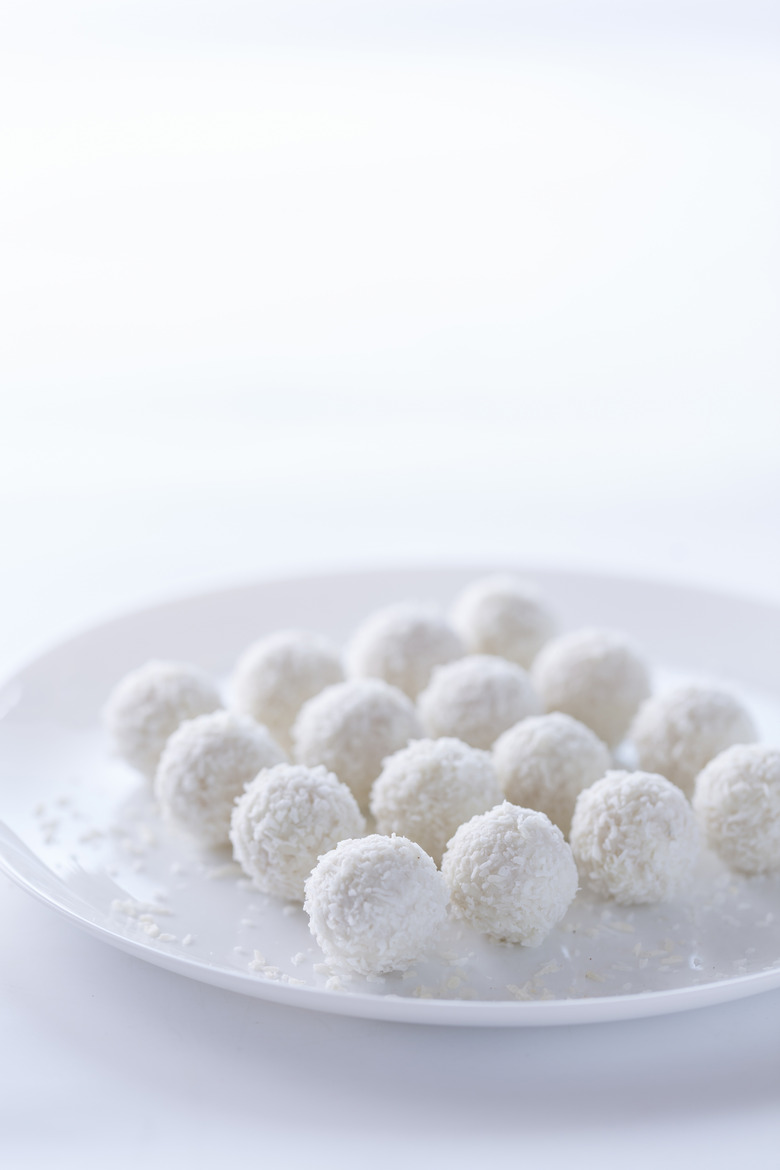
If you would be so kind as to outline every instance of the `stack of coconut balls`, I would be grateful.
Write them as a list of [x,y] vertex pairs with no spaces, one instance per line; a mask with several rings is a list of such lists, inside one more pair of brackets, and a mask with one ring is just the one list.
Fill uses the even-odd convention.
[[[226,710],[215,682],[193,666],[151,661],[119,682],[105,708],[105,720],[118,752],[152,780],[161,815],[210,847],[231,843],[235,858],[260,891],[303,902],[313,934],[332,965],[368,976],[405,969],[425,953],[448,913],[495,940],[536,946],[565,914],[582,882],[598,897],[634,905],[670,899],[684,887],[696,860],[700,833],[729,867],[749,875],[780,868],[780,751],[757,744],[752,718],[732,695],[718,689],[688,685],[651,697],[648,667],[628,638],[613,630],[585,629],[557,635],[555,618],[533,588],[509,576],[477,580],[456,599],[449,618],[418,604],[398,604],[372,614],[355,631],[344,654],[320,635],[285,629],[248,647],[233,671]],[[634,752],[638,771],[615,769],[613,751]]]

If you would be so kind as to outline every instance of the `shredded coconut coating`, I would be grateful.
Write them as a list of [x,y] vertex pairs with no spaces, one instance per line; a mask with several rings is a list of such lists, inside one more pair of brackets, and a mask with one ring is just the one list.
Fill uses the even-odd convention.
[[452,621],[470,653],[494,655],[506,658],[524,667],[529,667],[540,649],[556,632],[556,619],[541,600],[535,587],[517,578],[507,575],[496,575],[473,581],[457,598],[452,609]]
[[728,748],[710,761],[696,779],[693,806],[709,845],[731,869],[747,874],[765,873],[780,869],[780,749],[759,745],[740,745]]
[[256,641],[243,653],[235,667],[230,686],[232,704],[237,710],[247,713],[266,726],[277,741],[289,752],[292,748],[290,733],[293,722],[304,703],[327,687],[343,680],[344,674],[338,649],[326,639],[316,634],[298,630],[281,630]]
[[434,862],[419,845],[403,837],[373,834],[357,840],[345,840],[321,858],[306,883],[304,909],[309,916],[311,932],[327,958],[335,965],[369,976],[404,970],[426,954],[445,920],[448,897],[446,884]]
[[523,720],[503,734],[494,745],[493,761],[506,798],[515,805],[542,811],[568,836],[576,798],[582,790],[603,777],[612,765],[610,751],[591,729],[568,715],[556,712]]
[[412,699],[427,685],[434,667],[454,661],[465,654],[465,648],[455,631],[440,615],[423,606],[402,602],[375,612],[360,625],[354,634],[347,652],[348,671],[354,677],[377,677],[400,689]]
[[296,761],[309,766],[321,764],[335,773],[352,791],[362,809],[367,809],[371,787],[381,770],[383,760],[422,734],[413,704],[401,691],[379,679],[347,681],[327,688],[303,706],[294,725],[292,734]]
[[384,767],[372,790],[371,809],[379,833],[404,835],[417,843],[439,864],[445,847],[459,825],[476,814],[490,809],[502,799],[501,788],[489,754],[451,737],[435,740],[425,739],[414,742],[385,761]]
[[580,875],[600,897],[612,898],[622,904],[637,904],[667,901],[679,892],[691,875],[698,853],[698,829],[692,808],[680,789],[662,776],[643,772],[613,771],[579,794],[571,824],[570,842]]
[[435,669],[429,685],[421,694],[418,701],[418,709],[425,732],[433,738],[448,736],[457,738],[476,748],[489,749],[501,733],[522,719],[539,711],[539,701],[528,674],[523,668],[502,658],[484,655],[473,655]]
[[533,666],[533,680],[548,712],[559,711],[569,715],[591,728],[601,740],[611,747],[617,746],[623,738],[639,705],[651,693],[647,666],[628,639],[616,632],[596,629],[583,629],[562,635],[548,643],[540,652]]
[[578,874],[571,850],[559,828],[543,813],[504,802],[486,813],[476,816],[459,827],[446,849],[442,864],[442,872],[449,888],[453,913],[493,939],[534,947],[540,944],[555,924],[561,920],[574,898],[578,887]]
[[266,730],[250,717],[218,711],[183,722],[169,739],[160,759],[155,778],[155,793],[164,818],[173,821],[207,846],[227,844],[234,801],[260,770],[282,762],[285,758],[283,751]]
[[677,687],[644,703],[635,717],[630,734],[637,750],[640,767],[662,774],[691,796],[697,774],[720,752],[736,743],[751,743],[757,739],[757,732],[750,715],[731,694],[717,689],[690,684]]
[[148,777],[152,778],[167,740],[182,722],[216,710],[223,705],[216,685],[205,672],[192,665],[156,660],[152,660],[125,676],[113,690],[103,709],[103,720],[117,753]]
[[230,833],[235,859],[259,890],[288,899],[303,901],[305,882],[321,855],[331,850],[342,839],[362,836],[365,831],[365,821],[350,790],[322,766],[311,768],[283,763],[260,772],[237,802],[234,808]]

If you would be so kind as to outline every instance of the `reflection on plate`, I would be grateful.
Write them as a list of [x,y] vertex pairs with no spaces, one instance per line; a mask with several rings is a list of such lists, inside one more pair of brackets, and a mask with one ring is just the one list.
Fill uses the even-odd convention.
[[[100,627],[45,655],[0,691],[0,867],[28,890],[98,936],[159,966],[245,994],[341,1014],[424,1023],[518,1025],[584,1022],[655,1014],[720,1002],[780,985],[780,878],[736,878],[705,852],[692,887],[676,904],[628,909],[579,895],[563,922],[538,950],[491,944],[465,928],[452,926],[435,956],[404,976],[344,981],[327,970],[300,907],[261,895],[242,879],[228,852],[207,852],[159,825],[148,787],[133,771],[108,755],[97,716],[110,687],[122,674],[151,656],[191,660],[224,677],[248,641],[281,626],[303,626],[342,640],[369,610],[396,599],[419,599],[446,605],[475,570],[423,570],[324,577],[266,583],[162,606]],[[780,642],[780,611],[775,607],[657,584],[548,571],[528,573],[543,588],[568,628],[586,624],[615,626],[635,636],[656,665],[659,685],[684,676],[718,678],[739,694],[754,714],[764,740],[780,741],[780,689],[771,650]]]

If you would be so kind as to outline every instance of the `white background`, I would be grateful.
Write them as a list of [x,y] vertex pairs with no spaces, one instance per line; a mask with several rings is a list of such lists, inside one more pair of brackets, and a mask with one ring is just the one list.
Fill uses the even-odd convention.
[[[780,599],[780,352],[778,348],[780,157],[778,20],[769,4],[739,3],[294,2],[4,2],[0,43],[0,535],[2,542],[0,661],[4,673],[66,633],[131,606],[272,573],[391,564],[491,562],[589,567],[703,584]],[[673,1148],[680,1165],[698,1150],[714,1167],[780,1136],[779,995],[659,1022],[523,1034],[437,1032],[296,1014],[186,983],[84,939],[2,881],[0,980],[0,1148],[10,1141],[11,1165],[66,1164],[136,1164],[175,1155],[195,1166],[231,1157],[344,1166],[412,1159],[509,1165],[543,1152],[547,1164],[624,1154],[641,1166]]]

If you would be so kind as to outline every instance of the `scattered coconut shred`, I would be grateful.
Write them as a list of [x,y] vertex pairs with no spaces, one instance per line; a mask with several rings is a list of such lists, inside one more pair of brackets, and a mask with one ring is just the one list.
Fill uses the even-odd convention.
[[[414,602],[387,606],[364,619],[348,642],[346,682],[339,649],[317,634],[288,629],[264,636],[241,655],[229,683],[230,710],[223,710],[219,689],[204,671],[186,664],[151,661],[120,680],[105,705],[104,721],[116,752],[153,782],[161,816],[209,848],[230,842],[237,865],[212,867],[214,873],[242,873],[241,886],[288,900],[282,912],[296,914],[301,903],[326,962],[312,964],[331,990],[345,990],[341,979],[403,973],[436,949],[446,922],[464,924],[490,941],[536,948],[552,930],[576,930],[567,914],[581,884],[604,903],[604,929],[634,931],[608,907],[667,901],[683,891],[696,863],[700,836],[732,871],[749,874],[780,871],[780,750],[750,743],[757,735],[750,716],[733,696],[716,688],[688,685],[650,698],[650,676],[640,652],[622,634],[607,630],[577,630],[554,637],[556,620],[532,586],[505,575],[476,581],[455,599],[451,625],[438,612]],[[415,995],[469,995],[456,969],[472,956],[452,953],[441,986],[417,988]],[[518,1000],[546,996],[540,977],[562,968],[552,960],[523,985],[506,985]],[[627,731],[642,771],[614,771],[610,749],[621,748]],[[248,967],[263,977],[301,984],[241,944],[235,952],[254,955]],[[158,943],[176,939],[132,906],[139,928]],[[666,965],[678,960],[669,948],[655,952]],[[296,968],[308,960],[301,950],[290,960]],[[366,834],[369,807],[377,831]]]

